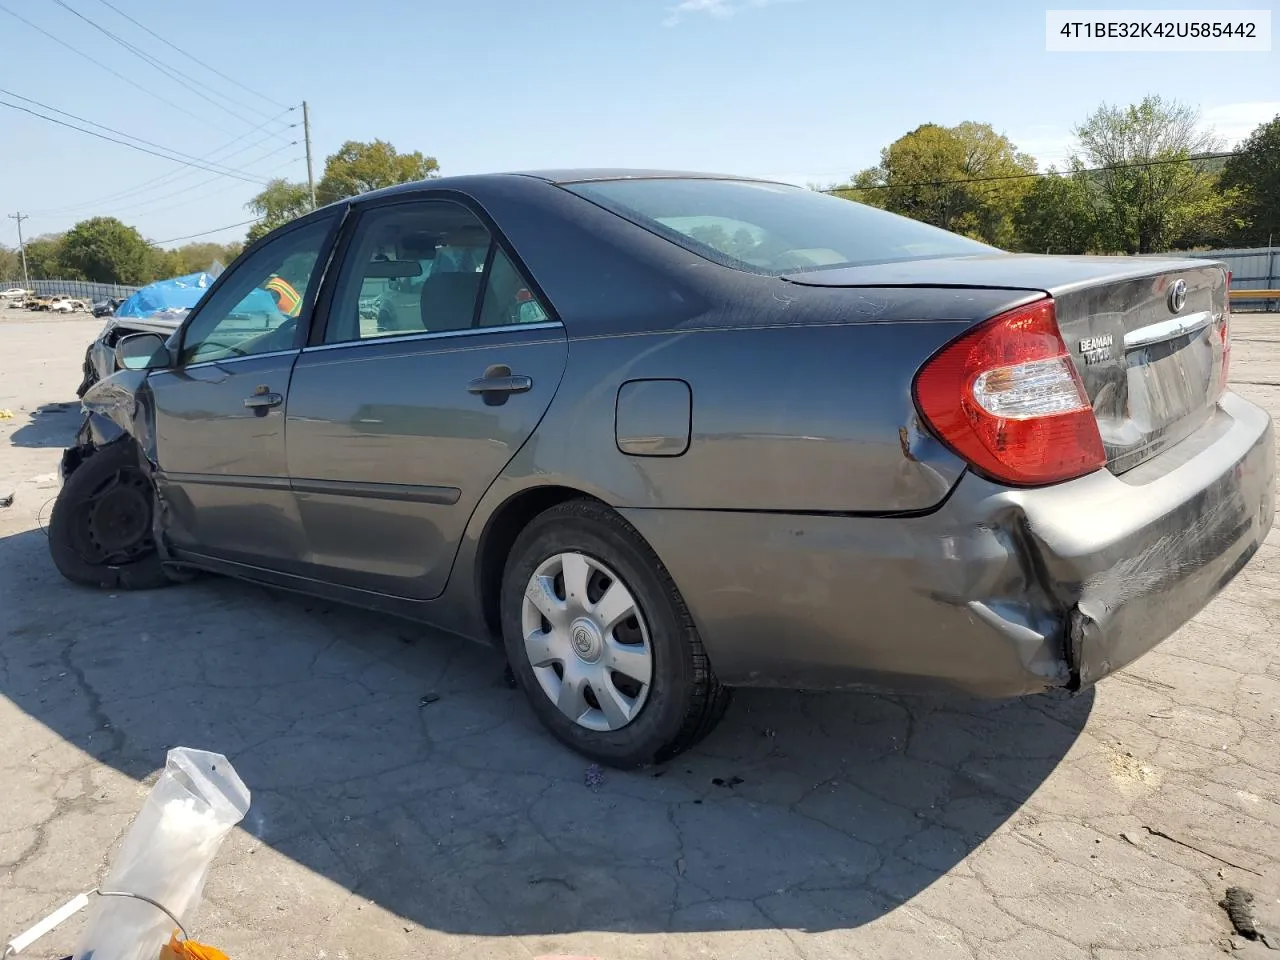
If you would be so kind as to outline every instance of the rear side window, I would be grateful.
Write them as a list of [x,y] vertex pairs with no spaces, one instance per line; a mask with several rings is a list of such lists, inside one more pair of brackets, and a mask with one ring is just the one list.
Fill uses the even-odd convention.
[[798,187],[750,181],[672,178],[601,181],[567,184],[564,188],[715,261],[757,273],[779,274],[834,267],[952,255],[967,255],[997,252],[994,248],[920,222],[858,203]]
[[545,320],[549,317],[482,221],[466,207],[448,200],[426,200],[376,207],[360,215],[334,296],[324,341],[331,344],[417,334],[452,332]]

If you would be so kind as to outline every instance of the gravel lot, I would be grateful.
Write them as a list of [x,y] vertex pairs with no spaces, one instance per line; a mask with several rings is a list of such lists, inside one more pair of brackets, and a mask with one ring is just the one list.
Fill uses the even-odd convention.
[[[1008,702],[746,692],[706,744],[667,767],[586,783],[584,762],[545,736],[489,651],[403,623],[212,577],[147,594],[107,594],[69,586],[52,568],[40,524],[56,491],[57,458],[78,423],[79,364],[101,321],[48,319],[0,307],[0,410],[0,493],[16,493],[0,524],[0,940],[96,882],[171,744],[226,752],[253,791],[253,809],[215,862],[195,934],[237,958],[650,957],[813,958],[1203,958],[1233,952],[1231,928],[1217,902],[1231,883],[1255,889],[1274,930],[1280,928],[1280,659],[1273,618],[1280,619],[1280,525],[1250,567],[1198,619],[1141,661],[1082,697]],[[1280,414],[1280,316],[1236,316],[1232,375],[1238,390]],[[80,926],[73,921],[31,952],[37,958],[70,953]],[[1271,956],[1262,946],[1235,938],[1237,956]]]

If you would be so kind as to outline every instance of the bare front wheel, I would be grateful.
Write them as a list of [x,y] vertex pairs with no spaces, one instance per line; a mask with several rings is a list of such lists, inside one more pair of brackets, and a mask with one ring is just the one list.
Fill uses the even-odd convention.
[[647,625],[632,593],[616,573],[597,560],[576,551],[551,556],[538,567],[526,586],[522,611],[522,627],[525,652],[541,689],[567,719],[593,732],[619,730],[631,722],[643,708],[650,689],[653,670],[653,653]]
[[714,727],[726,709],[730,693],[717,682],[684,602],[662,563],[629,523],[609,508],[594,501],[576,500],[556,506],[535,518],[517,538],[504,572],[501,607],[504,640],[512,671],[542,722],[562,741],[599,762],[625,767],[668,758],[696,743]]
[[163,569],[152,533],[154,494],[151,481],[142,468],[136,445],[131,441],[119,441],[91,452],[69,476],[56,499],[49,525],[49,549],[55,564],[64,577],[77,583],[110,588],[145,589],[163,586],[170,582]]

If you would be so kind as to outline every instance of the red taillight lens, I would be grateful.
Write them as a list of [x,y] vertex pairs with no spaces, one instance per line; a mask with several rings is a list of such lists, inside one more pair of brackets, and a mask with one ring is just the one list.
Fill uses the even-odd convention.
[[1219,388],[1220,393],[1225,391],[1228,381],[1230,355],[1231,351],[1230,334],[1230,316],[1231,312],[1230,295],[1232,272],[1227,270],[1226,277],[1226,290],[1223,314],[1219,331],[1222,347],[1222,355]]
[[1048,484],[1077,477],[1105,466],[1106,458],[1093,409],[1056,324],[1054,300],[1047,298],[986,320],[940,350],[918,371],[913,388],[918,410],[937,436],[982,473],[998,481],[1014,485]]

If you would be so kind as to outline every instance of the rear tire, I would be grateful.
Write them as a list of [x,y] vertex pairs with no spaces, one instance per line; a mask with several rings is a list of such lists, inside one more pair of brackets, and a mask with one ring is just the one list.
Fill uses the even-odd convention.
[[70,474],[55,501],[48,530],[50,554],[59,572],[70,581],[89,586],[112,589],[154,589],[172,582],[164,571],[152,536],[153,486],[141,466],[137,446],[132,440],[121,440],[96,450]]
[[[668,572],[637,532],[617,513],[595,501],[575,500],[555,506],[534,518],[518,537],[509,556],[502,583],[501,618],[504,642],[511,669],[540,720],[559,740],[598,763],[624,768],[667,760],[697,743],[715,727],[729,706],[731,691],[718,683],[687,608]],[[564,688],[581,686],[581,700]],[[582,570],[587,578],[575,593],[573,584],[582,580]],[[541,614],[550,609],[555,623]],[[551,594],[537,592],[549,586]]]

